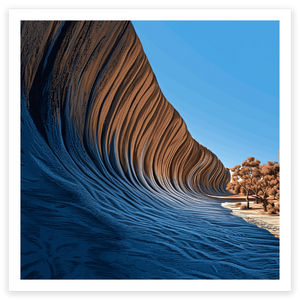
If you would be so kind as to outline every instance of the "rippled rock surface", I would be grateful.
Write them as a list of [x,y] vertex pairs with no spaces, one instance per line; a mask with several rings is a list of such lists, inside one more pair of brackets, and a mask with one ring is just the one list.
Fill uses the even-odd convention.
[[29,21],[21,23],[21,239],[21,278],[28,279],[90,279],[126,279],[279,279],[279,241],[267,232],[232,215],[229,211],[221,207],[219,201],[206,197],[227,194],[225,188],[230,178],[229,172],[212,152],[192,138],[179,114],[163,96],[140,42],[130,22],[56,22]]

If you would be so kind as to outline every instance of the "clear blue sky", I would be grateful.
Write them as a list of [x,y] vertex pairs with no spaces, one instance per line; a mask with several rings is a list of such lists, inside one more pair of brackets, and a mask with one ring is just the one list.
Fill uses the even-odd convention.
[[140,39],[163,94],[184,119],[193,138],[215,153],[227,168],[243,162],[250,155],[265,163],[269,160],[278,162],[279,138],[279,22],[275,21],[132,21],[133,25]]

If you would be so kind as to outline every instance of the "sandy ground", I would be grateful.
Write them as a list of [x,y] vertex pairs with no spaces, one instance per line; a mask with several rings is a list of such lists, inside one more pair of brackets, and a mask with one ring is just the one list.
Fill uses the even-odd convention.
[[[236,207],[234,202],[226,202],[221,204],[224,208],[227,208],[232,210],[232,214],[241,217],[246,221],[249,223],[257,225],[259,227],[267,230],[276,237],[279,238],[280,236],[280,216],[278,215],[270,215],[263,211],[262,206],[259,204],[250,203],[251,210],[240,210],[239,207]],[[246,204],[246,202],[242,202],[242,204]]]

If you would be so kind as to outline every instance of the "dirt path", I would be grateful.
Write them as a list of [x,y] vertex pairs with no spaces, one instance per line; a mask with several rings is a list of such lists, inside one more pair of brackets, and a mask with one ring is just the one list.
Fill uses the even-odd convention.
[[[246,221],[249,223],[257,225],[259,227],[267,230],[276,237],[280,239],[280,216],[278,215],[271,215],[265,212],[264,211],[261,205],[262,204],[254,204],[254,202],[250,202],[250,205],[251,209],[247,210],[242,210],[232,202],[227,202],[220,204],[225,208],[230,209],[232,210],[232,214],[241,217]],[[246,205],[246,202],[241,203]]]

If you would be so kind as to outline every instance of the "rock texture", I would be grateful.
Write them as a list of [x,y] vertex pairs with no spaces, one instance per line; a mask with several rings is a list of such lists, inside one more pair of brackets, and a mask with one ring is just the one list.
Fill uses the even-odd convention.
[[20,279],[27,279],[194,279],[279,279],[279,241],[267,231],[234,216],[220,205],[220,200],[205,196],[226,195],[225,187],[230,178],[229,172],[214,154],[192,138],[179,114],[164,97],[131,22],[57,22],[27,21],[21,23],[21,252]]
[[225,168],[216,155],[193,139],[187,129],[185,122],[163,95],[131,22],[54,22],[28,21],[21,24],[21,75],[22,95],[25,100],[31,116],[39,132],[51,147],[59,147],[56,140],[62,140],[64,146],[72,156],[77,155],[74,135],[78,136],[95,165],[104,164],[108,173],[114,173],[128,180],[155,190],[174,190],[186,193],[222,194],[226,192],[225,188],[230,179],[229,171]]

